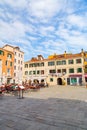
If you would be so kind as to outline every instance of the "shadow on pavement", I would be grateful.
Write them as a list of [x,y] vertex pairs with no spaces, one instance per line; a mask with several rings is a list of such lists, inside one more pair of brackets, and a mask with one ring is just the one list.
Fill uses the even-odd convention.
[[1,99],[0,100],[0,130],[23,130],[47,130],[45,129],[50,130],[87,130],[87,102],[82,101],[78,100],[63,99],[55,98],[41,99],[29,98],[19,99],[13,96],[5,96]]

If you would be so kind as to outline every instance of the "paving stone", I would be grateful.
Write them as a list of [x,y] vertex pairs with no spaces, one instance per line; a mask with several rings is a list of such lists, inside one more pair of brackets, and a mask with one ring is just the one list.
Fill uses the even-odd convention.
[[87,89],[79,87],[80,88],[74,87],[66,87],[60,86],[62,87],[54,86],[52,87],[40,89],[42,90],[35,92],[29,92],[24,94],[25,98],[23,99],[18,99],[18,97],[9,95],[10,96],[7,95],[0,99],[0,130],[87,130],[87,101],[86,103],[87,97]]

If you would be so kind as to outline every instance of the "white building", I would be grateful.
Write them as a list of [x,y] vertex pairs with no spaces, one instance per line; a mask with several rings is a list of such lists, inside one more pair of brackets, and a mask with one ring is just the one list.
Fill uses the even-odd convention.
[[24,67],[24,79],[28,81],[28,80],[32,80],[33,81],[35,79],[39,80],[40,83],[42,79],[43,80],[49,84],[50,85],[62,85],[64,84],[69,85],[76,84],[78,85],[82,83],[83,82],[87,82],[87,73],[86,69],[87,63],[87,53],[82,50],[81,52],[76,54],[66,53],[66,51],[62,54],[57,55],[55,54],[50,56],[46,59],[42,58],[42,56],[40,55],[36,58],[32,58],[32,59],[24,63],[25,64]]

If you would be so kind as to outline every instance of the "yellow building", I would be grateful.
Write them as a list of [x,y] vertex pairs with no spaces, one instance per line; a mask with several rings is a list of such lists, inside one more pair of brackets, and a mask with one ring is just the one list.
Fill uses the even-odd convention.
[[13,76],[14,70],[14,53],[11,52],[2,48],[0,48],[0,84],[5,83],[11,83],[14,75]]
[[31,60],[24,63],[24,79],[27,80],[32,80],[33,83],[33,80],[38,79],[40,83],[42,79],[43,80],[49,84],[50,85],[81,85],[81,84],[86,82],[87,80],[86,68],[87,66],[87,52],[83,52],[83,49],[81,52],[76,54],[66,53],[66,51],[62,54],[59,55],[55,54],[47,57],[49,58],[45,59],[40,55],[38,57],[34,58],[31,59]]

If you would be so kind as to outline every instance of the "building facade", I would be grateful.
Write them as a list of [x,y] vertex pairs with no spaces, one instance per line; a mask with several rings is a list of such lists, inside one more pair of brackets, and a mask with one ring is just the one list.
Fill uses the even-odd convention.
[[21,84],[23,79],[23,74],[24,60],[24,52],[20,50],[20,48],[19,47],[15,47],[7,44],[8,45],[3,46],[3,49],[8,50],[14,54],[14,69],[13,73],[14,73],[13,79],[13,83],[17,83]]
[[14,78],[14,72],[13,74],[14,70],[14,53],[9,51],[10,50],[6,50],[2,48],[0,48],[0,84],[7,83],[8,83],[12,82],[13,76]]
[[33,83],[34,80],[38,80],[40,83],[41,81],[42,80],[46,81],[46,75],[47,77],[46,68],[45,69],[46,65],[44,64],[46,64],[45,59],[41,56],[43,55],[38,55],[38,57],[37,58],[33,57],[31,60],[24,63],[24,76],[23,77],[24,81],[29,81],[30,79]]
[[30,79],[33,83],[33,80],[37,79],[40,83],[43,79],[45,83],[46,82],[50,85],[81,85],[81,84],[86,82],[87,80],[87,52],[85,52],[82,50],[81,52],[76,54],[72,54],[66,53],[66,51],[65,50],[64,54],[57,55],[55,54],[50,56],[46,59],[45,59],[40,55],[36,58],[32,58],[31,60],[24,63],[24,81],[29,81]]

